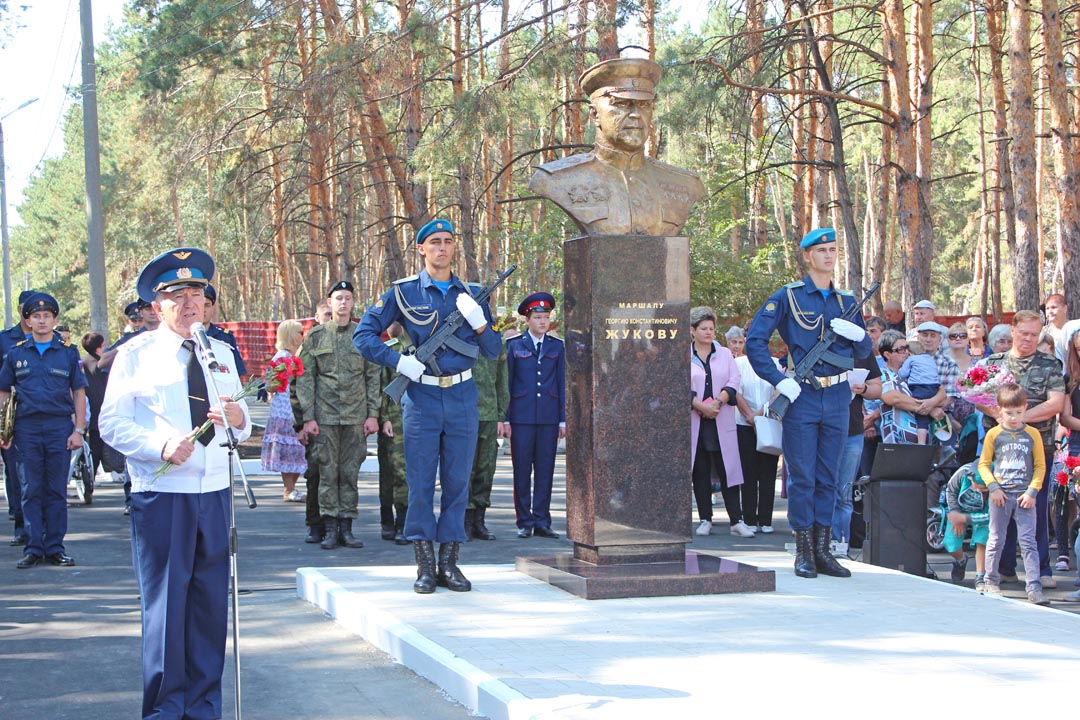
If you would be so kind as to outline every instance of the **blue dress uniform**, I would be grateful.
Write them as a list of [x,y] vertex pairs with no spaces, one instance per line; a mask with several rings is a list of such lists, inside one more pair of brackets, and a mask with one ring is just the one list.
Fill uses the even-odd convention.
[[[67,440],[73,431],[72,415],[76,412],[72,393],[88,386],[78,351],[55,334],[47,345],[39,346],[32,340],[23,339],[8,352],[0,369],[0,390],[7,392],[14,388],[18,399],[13,447],[17,454],[17,468],[22,491],[21,503],[27,536],[25,554],[41,558],[63,556],[67,523],[67,474],[70,456],[66,448]],[[59,312],[54,299],[38,293],[34,298],[47,298],[54,312]]]
[[[805,382],[800,383],[801,392],[784,415],[782,443],[788,477],[788,516],[791,527],[795,532],[831,527],[836,498],[837,469],[846,434],[851,393],[846,374],[856,357],[865,358],[872,352],[871,340],[865,336],[856,343],[839,336],[830,349],[839,365],[823,361],[812,369],[822,386],[818,391]],[[746,340],[746,352],[749,362],[758,376],[775,386],[785,378],[773,362],[769,349],[769,339],[776,330],[788,346],[790,367],[794,367],[819,340],[832,321],[857,302],[850,292],[837,290],[831,284],[827,290],[818,289],[809,276],[803,280],[786,285],[768,298],[752,320]],[[864,328],[862,317],[857,317],[853,322]]]
[[[563,341],[550,335],[538,338],[527,332],[506,341],[510,399],[505,419],[511,426],[510,442],[512,451],[515,511],[520,537],[526,537],[534,532],[543,536],[554,536],[550,529],[551,524],[550,505],[560,423],[565,424],[565,350]],[[517,310],[525,316],[534,311],[550,312],[554,305],[554,298],[548,293],[535,293],[524,300]]]
[[[420,382],[411,382],[402,400],[405,463],[409,497],[404,531],[406,539],[436,541],[442,543],[465,542],[464,519],[479,422],[477,392],[470,375],[474,359],[445,346],[436,353],[436,360],[443,373],[442,379],[425,375]],[[441,320],[455,311],[457,295],[475,292],[454,275],[445,293],[438,288],[426,271],[395,282],[392,289],[365,313],[354,334],[354,345],[367,360],[395,368],[401,355],[381,341],[381,334],[395,321],[399,321],[416,348],[426,341]],[[464,342],[478,346],[481,353],[489,359],[499,358],[502,337],[494,329],[489,307],[484,303],[483,310],[489,324],[483,333],[477,335],[466,322],[454,334]],[[433,502],[437,469],[441,488],[440,516],[435,518]]]

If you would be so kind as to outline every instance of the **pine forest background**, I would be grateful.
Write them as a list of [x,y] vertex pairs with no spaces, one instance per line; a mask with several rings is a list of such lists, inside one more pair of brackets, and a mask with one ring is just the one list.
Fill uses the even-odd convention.
[[[575,80],[585,67],[619,54],[654,57],[664,68],[649,155],[701,174],[709,192],[688,220],[694,304],[712,304],[727,321],[745,320],[775,286],[800,276],[796,239],[817,225],[835,226],[842,250],[836,282],[851,289],[883,280],[882,299],[934,299],[942,315],[1036,308],[1044,295],[1057,290],[1080,310],[1080,275],[1068,272],[1080,253],[1076,5],[1059,8],[1056,0],[882,0],[876,3],[796,0],[666,4],[661,0],[397,0],[130,0],[124,20],[98,48],[98,89],[110,309],[134,299],[134,282],[145,259],[174,245],[203,246],[217,257],[224,320],[306,317],[332,281],[348,277],[358,284],[359,305],[367,305],[395,279],[420,269],[412,241],[416,228],[435,216],[451,217],[459,233],[458,274],[481,282],[512,262],[521,267],[499,299],[511,309],[526,291],[562,288],[562,241],[577,234],[560,210],[528,195],[527,182],[536,164],[588,149],[594,136]],[[75,102],[64,121],[66,152],[45,163],[28,185],[12,237],[13,282],[53,292],[73,329],[89,327],[81,111]],[[5,3],[0,3],[0,25],[15,22]]]

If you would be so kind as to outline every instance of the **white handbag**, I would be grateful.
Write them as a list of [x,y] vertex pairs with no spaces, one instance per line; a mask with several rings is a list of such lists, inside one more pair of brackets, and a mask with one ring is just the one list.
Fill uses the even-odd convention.
[[782,452],[782,423],[769,415],[769,407],[767,402],[763,408],[763,415],[754,417],[753,421],[756,435],[756,448],[758,452],[779,456]]

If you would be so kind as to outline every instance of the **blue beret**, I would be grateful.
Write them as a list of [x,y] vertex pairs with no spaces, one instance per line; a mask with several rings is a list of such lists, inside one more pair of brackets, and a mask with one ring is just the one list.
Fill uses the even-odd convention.
[[37,293],[33,290],[25,290],[19,293],[18,300],[18,305],[23,305],[31,297]]
[[201,249],[186,247],[170,250],[152,259],[141,271],[137,281],[137,292],[140,298],[146,302],[151,302],[158,292],[183,287],[205,287],[214,276],[215,264],[211,256]]
[[33,292],[22,305],[22,317],[25,319],[29,318],[32,313],[40,311],[51,311],[55,317],[59,312],[59,307],[57,301],[50,294],[39,292]]
[[836,241],[836,234],[834,228],[820,228],[807,233],[800,242],[801,249],[808,249],[816,245],[821,244],[828,243]]
[[546,312],[550,312],[555,306],[555,302],[554,298],[551,294],[544,292],[536,292],[526,297],[519,305],[517,310],[519,314],[528,317],[533,311]]
[[441,219],[436,219],[424,225],[416,234],[416,244],[421,244],[425,241],[427,237],[436,232],[447,232],[454,236],[454,229],[452,224],[449,220]]
[[216,306],[217,298],[217,294],[215,288],[210,284],[208,282],[204,289],[204,297],[210,300],[211,304]]
[[140,317],[140,304],[137,300],[126,305],[124,309],[124,315],[130,319]]
[[355,296],[354,286],[349,281],[341,280],[330,287],[327,293],[327,297],[329,297],[335,292],[341,290],[347,290]]

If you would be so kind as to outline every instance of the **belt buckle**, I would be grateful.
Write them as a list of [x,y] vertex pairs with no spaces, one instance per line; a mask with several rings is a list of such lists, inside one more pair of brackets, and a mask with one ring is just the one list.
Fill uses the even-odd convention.
[[828,388],[833,384],[834,376],[830,376],[828,377],[819,377],[818,380],[819,385],[823,388]]
[[450,388],[453,384],[453,376],[438,376],[438,384],[440,388]]

